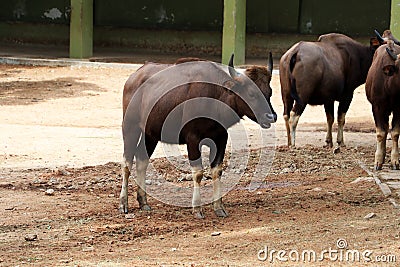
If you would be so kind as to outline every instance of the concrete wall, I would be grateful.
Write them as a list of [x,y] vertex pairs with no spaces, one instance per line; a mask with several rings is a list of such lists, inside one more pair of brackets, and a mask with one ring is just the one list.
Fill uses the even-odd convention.
[[[94,0],[94,45],[109,45],[151,49],[170,52],[178,51],[183,52],[190,51],[215,54],[220,54],[223,10],[223,0],[208,0],[198,1],[176,0],[112,0]],[[341,32],[356,37],[366,37],[371,36],[373,29],[383,30],[389,28],[391,0],[361,0],[288,0],[284,1],[266,0],[247,0],[247,48],[250,55],[258,53],[269,45],[284,50],[294,42],[303,39],[315,39],[315,35],[330,32]],[[68,44],[69,36],[70,0],[9,0],[0,2],[0,40],[16,41],[20,42],[55,43]],[[285,41],[283,48],[280,39]],[[288,39],[287,33],[292,37]]]

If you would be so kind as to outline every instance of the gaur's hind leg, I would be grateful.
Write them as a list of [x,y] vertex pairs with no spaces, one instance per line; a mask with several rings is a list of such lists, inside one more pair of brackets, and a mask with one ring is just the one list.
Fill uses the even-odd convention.
[[141,135],[141,131],[138,127],[136,128],[132,127],[133,130],[128,133],[129,134],[124,135],[124,157],[123,161],[121,165],[122,173],[122,185],[120,195],[120,202],[119,209],[121,213],[128,213],[128,182],[130,174],[132,170],[133,160],[135,155],[137,151],[138,141]]
[[399,158],[399,151],[398,142],[400,131],[400,109],[395,109],[393,112],[392,126],[391,135],[392,142],[391,161],[391,165],[392,169],[398,170],[400,169]]
[[146,186],[145,181],[146,175],[146,171],[149,164],[149,159],[154,151],[157,144],[157,142],[147,135],[142,136],[138,146],[138,151],[136,157],[136,171],[137,175],[136,179],[137,189],[137,200],[141,209],[146,211],[150,211],[151,209],[147,202]]
[[200,186],[201,181],[203,177],[203,173],[204,173],[202,164],[200,147],[199,146],[200,142],[197,138],[188,136],[187,142],[187,146],[188,156],[192,170],[193,186],[194,186],[193,191],[192,204],[194,217],[200,219],[205,218],[201,205]]
[[351,93],[343,98],[343,100],[339,102],[339,104],[337,114],[338,129],[337,136],[337,142],[338,146],[343,146],[345,145],[343,136],[345,121],[345,117],[351,103],[353,97],[353,93]]
[[215,159],[210,159],[211,163],[211,174],[213,181],[213,206],[215,214],[219,217],[227,217],[228,215],[224,207],[222,200],[221,189],[221,185],[222,167],[228,136],[227,132],[218,136],[215,141],[215,147],[211,147],[216,150],[216,152],[210,151],[210,155],[215,154]]
[[296,134],[296,131],[299,119],[305,108],[305,106],[301,105],[300,105],[296,102],[291,112],[290,113],[290,117],[288,123],[289,123],[289,127],[291,139],[291,146],[294,147],[295,147]]
[[124,158],[124,160],[121,165],[122,171],[122,185],[120,195],[120,202],[119,209],[121,213],[128,213],[128,182],[130,174],[130,172],[132,168],[132,162],[127,162]]
[[326,147],[332,148],[333,147],[332,132],[332,127],[334,120],[334,103],[332,100],[332,102],[325,104],[324,107],[326,115],[327,121],[327,130],[325,142],[326,142]]
[[285,98],[284,99],[284,112],[283,117],[285,121],[286,130],[287,134],[287,141],[288,147],[292,146],[291,137],[290,126],[289,124],[290,114],[293,107],[294,100],[293,100],[290,96],[290,95]]

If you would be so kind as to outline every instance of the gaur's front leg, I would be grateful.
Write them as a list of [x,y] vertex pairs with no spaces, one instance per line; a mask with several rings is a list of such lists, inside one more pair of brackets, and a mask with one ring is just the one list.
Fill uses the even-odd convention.
[[392,128],[391,132],[392,144],[391,159],[391,163],[392,169],[396,170],[400,170],[399,157],[399,151],[398,142],[400,131],[400,109],[396,108],[398,109],[393,110]]
[[333,147],[332,132],[332,128],[334,120],[334,102],[330,102],[329,104],[325,104],[324,107],[326,115],[327,121],[327,130],[325,142],[326,142],[326,147],[332,148]]

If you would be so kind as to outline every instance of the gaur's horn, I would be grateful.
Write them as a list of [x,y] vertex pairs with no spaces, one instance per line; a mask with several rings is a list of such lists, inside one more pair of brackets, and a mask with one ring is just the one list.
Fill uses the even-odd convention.
[[228,66],[229,66],[229,73],[232,78],[236,77],[237,75],[237,73],[235,69],[234,68],[233,62],[234,60],[234,55],[232,52],[231,58],[230,58]]
[[396,56],[398,55],[396,55],[387,47],[386,46],[386,50],[389,55],[392,59],[392,60],[396,61],[398,57]]
[[385,41],[378,31],[375,29],[374,32],[378,40],[381,45],[385,43]]
[[268,70],[272,75],[273,67],[273,59],[272,54],[273,53],[269,52],[268,65]]

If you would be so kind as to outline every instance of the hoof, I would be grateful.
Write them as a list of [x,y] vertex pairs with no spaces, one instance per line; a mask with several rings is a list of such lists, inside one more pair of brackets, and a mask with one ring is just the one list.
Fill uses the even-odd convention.
[[124,205],[120,205],[119,209],[120,213],[124,214],[128,214],[128,207]]
[[151,211],[151,207],[149,205],[145,204],[146,205],[143,205],[140,207],[142,211]]
[[193,208],[193,212],[194,218],[199,219],[204,219],[205,217],[205,216],[201,208]]
[[338,146],[333,149],[333,154],[337,154],[340,153],[340,146]]
[[214,211],[216,215],[216,216],[226,218],[224,217],[228,217],[228,213],[223,209],[218,209]]
[[332,148],[333,147],[333,143],[331,142],[326,141],[326,144],[322,147],[327,148]]
[[382,170],[382,164],[376,164],[375,167],[376,172],[377,171]]
[[392,170],[400,170],[400,165],[397,163],[393,165],[391,165]]

